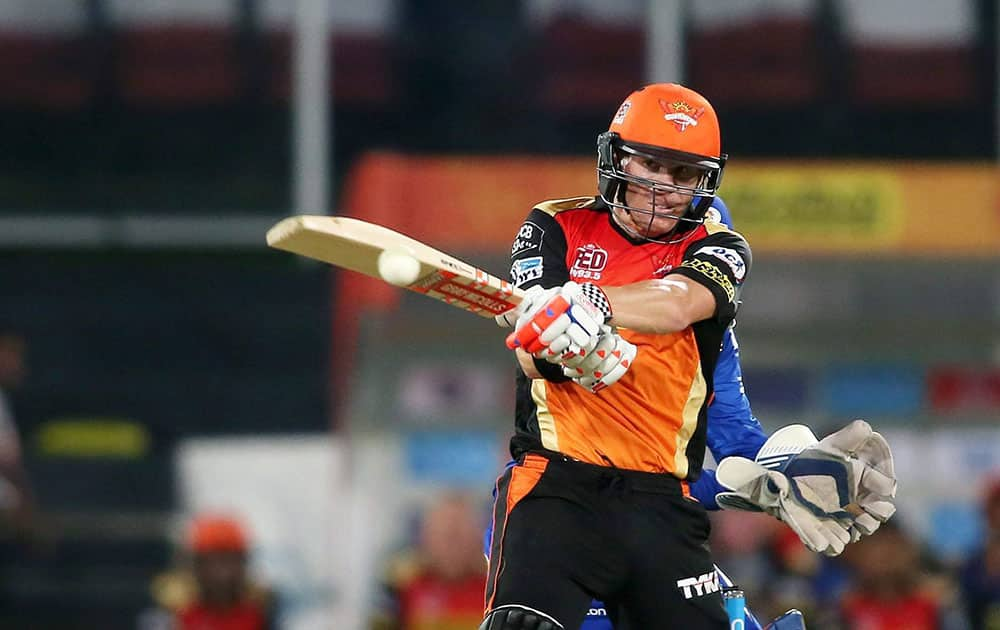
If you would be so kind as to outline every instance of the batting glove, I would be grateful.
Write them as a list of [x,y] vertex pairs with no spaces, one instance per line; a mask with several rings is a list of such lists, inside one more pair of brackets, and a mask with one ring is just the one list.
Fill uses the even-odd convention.
[[596,285],[589,283],[579,284],[571,281],[556,289],[549,289],[520,314],[515,323],[515,330],[507,339],[507,346],[512,349],[521,348],[536,356],[545,349],[548,356],[555,357],[569,350],[588,352],[595,347],[600,335],[600,326],[610,320],[612,316],[610,304],[604,292]]
[[564,358],[559,362],[563,367],[563,374],[593,393],[597,393],[621,379],[631,366],[637,356],[637,347],[622,337],[608,325],[602,325],[599,339],[592,351],[585,354],[577,354]]

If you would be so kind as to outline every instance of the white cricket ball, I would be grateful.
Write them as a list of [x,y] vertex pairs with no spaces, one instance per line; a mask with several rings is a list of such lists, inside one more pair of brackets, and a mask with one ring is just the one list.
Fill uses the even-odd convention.
[[406,287],[416,281],[419,277],[421,266],[418,260],[407,254],[398,251],[384,250],[379,256],[377,261],[378,271],[382,279],[391,284],[402,287]]

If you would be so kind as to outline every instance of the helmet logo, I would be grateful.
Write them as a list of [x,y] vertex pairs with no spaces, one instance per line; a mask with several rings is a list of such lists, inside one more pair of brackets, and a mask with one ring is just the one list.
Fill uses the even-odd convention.
[[674,124],[677,128],[679,132],[683,132],[690,126],[698,126],[698,120],[705,111],[703,107],[696,108],[683,101],[667,102],[659,98],[659,104],[664,113],[664,119]]
[[631,101],[624,101],[613,118],[612,124],[619,124],[623,123],[626,116],[631,106]]

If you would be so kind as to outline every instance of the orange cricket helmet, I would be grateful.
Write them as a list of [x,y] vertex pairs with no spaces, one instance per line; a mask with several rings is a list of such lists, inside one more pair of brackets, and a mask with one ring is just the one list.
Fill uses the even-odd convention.
[[[692,203],[687,213],[679,219],[690,223],[701,223],[719,187],[727,157],[722,151],[718,119],[713,107],[701,94],[679,84],[661,83],[642,87],[628,96],[616,112],[607,131],[598,136],[598,175],[600,196],[609,206],[643,214],[656,214],[627,206],[625,202],[625,190],[630,185],[646,188],[653,194],[676,192],[693,195]],[[667,184],[625,173],[623,169],[624,161],[634,155],[696,168],[701,174],[694,186]]]
[[198,515],[191,523],[188,533],[188,547],[193,553],[232,552],[245,553],[248,548],[247,534],[240,522],[233,518],[221,515],[209,514]]

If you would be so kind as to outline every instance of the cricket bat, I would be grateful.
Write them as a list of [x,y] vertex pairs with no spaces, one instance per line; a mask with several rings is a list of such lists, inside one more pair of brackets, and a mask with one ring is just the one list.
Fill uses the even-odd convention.
[[512,309],[520,303],[523,293],[508,282],[412,238],[383,226],[350,217],[299,215],[283,219],[268,230],[266,238],[269,246],[384,280],[385,267],[380,271],[380,256],[385,263],[384,252],[409,264],[402,281],[397,278],[391,283],[484,317],[493,317]]

